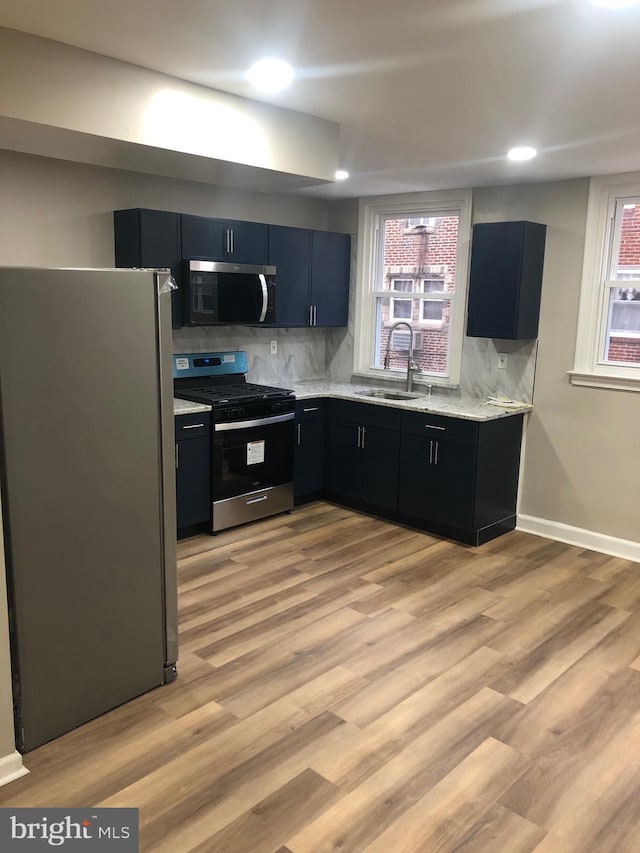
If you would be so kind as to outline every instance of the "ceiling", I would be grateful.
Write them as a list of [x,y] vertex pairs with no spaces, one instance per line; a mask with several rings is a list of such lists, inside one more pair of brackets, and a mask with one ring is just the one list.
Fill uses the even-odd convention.
[[[341,125],[341,166],[351,173],[350,180],[303,191],[328,198],[557,179],[640,169],[640,52],[637,47],[640,24],[640,7],[614,10],[595,6],[588,0],[274,0],[254,0],[57,0],[22,0],[15,4],[2,0],[0,24],[76,46],[200,84],[333,120]],[[272,54],[287,59],[298,69],[292,88],[278,95],[257,96],[242,75],[256,59]],[[515,164],[504,159],[507,148],[531,143],[541,152],[533,162]]]

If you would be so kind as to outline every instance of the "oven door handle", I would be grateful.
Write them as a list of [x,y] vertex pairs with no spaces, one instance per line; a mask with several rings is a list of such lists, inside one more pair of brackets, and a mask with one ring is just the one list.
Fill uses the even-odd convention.
[[268,305],[268,293],[266,279],[263,274],[259,274],[259,278],[261,285],[263,302],[262,309],[258,322],[262,323],[265,319],[267,313]]
[[238,430],[247,428],[258,427],[265,425],[280,423],[294,420],[296,414],[292,412],[286,414],[275,416],[260,418],[254,420],[240,421],[225,423],[217,423],[213,426],[215,431],[225,431]]

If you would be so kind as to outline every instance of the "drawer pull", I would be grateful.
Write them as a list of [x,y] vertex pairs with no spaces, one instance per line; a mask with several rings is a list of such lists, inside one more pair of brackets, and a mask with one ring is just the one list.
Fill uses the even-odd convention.
[[424,427],[430,429],[434,429],[442,431],[446,431],[446,427],[434,425],[432,424],[425,424]]
[[246,505],[249,505],[265,501],[269,498],[265,495],[262,495],[262,496],[246,500]]
[[205,424],[204,423],[200,423],[200,424],[187,425],[183,425],[180,429],[187,430],[198,428],[204,428]]
[[319,407],[308,407],[310,408],[305,408],[304,407],[303,412],[307,413],[310,412],[314,412],[319,411]]

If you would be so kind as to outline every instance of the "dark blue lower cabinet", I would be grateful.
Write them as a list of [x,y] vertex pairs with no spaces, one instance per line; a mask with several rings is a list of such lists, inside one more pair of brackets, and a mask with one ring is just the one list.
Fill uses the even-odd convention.
[[463,530],[471,531],[473,523],[476,447],[406,434],[402,437],[399,492],[399,509],[401,513],[429,522]]
[[447,417],[405,412],[403,420],[399,488],[399,513],[406,522],[461,541],[480,544],[514,528],[516,521],[516,508],[523,416],[516,415],[485,422],[475,422]]
[[331,416],[328,427],[328,457],[327,490],[335,496],[366,507],[377,508],[392,513],[397,511],[398,501],[398,484],[400,457],[400,430],[393,425],[400,422],[400,413],[395,410],[363,404],[332,401]]
[[205,414],[179,416],[175,417],[176,433],[175,453],[176,465],[176,509],[178,533],[209,522],[211,510],[211,467],[209,414]]
[[311,400],[296,402],[295,454],[294,461],[294,497],[296,502],[302,502],[318,495],[324,490],[325,480],[325,434],[324,405],[322,400]]

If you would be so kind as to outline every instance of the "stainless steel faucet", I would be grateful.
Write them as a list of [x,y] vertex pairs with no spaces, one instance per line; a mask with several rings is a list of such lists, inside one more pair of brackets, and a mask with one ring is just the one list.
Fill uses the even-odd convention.
[[390,365],[390,355],[392,335],[395,329],[399,326],[406,326],[410,334],[410,339],[409,350],[407,360],[407,368],[406,391],[412,391],[413,379],[413,374],[418,368],[413,357],[413,348],[414,340],[412,326],[406,321],[398,321],[390,328],[386,352],[384,358],[384,369],[388,369]]

